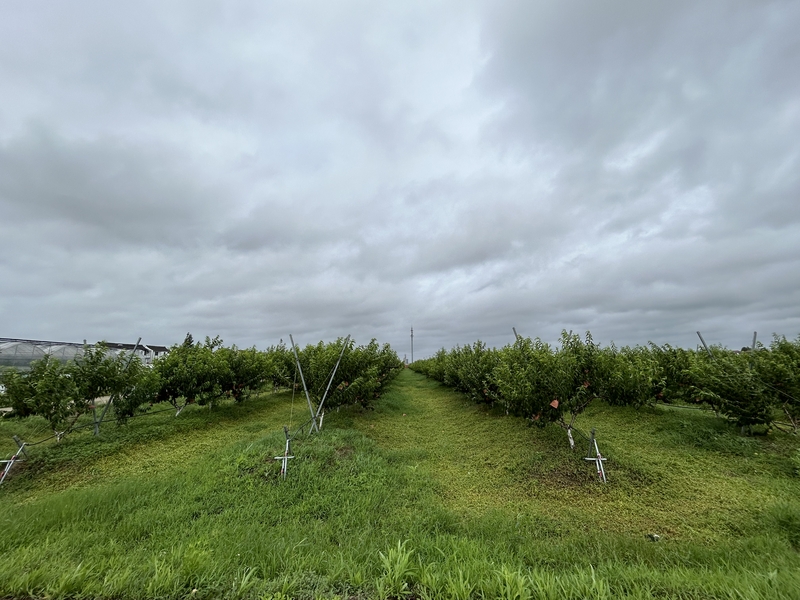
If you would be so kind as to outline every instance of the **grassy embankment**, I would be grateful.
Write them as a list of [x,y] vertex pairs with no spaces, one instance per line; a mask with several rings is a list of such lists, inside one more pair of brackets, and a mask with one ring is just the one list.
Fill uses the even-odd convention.
[[[608,456],[609,486],[596,482],[591,466],[582,460],[584,442],[572,453],[560,428],[527,428],[522,420],[498,415],[414,373],[405,370],[373,411],[344,410],[327,415],[323,434],[295,442],[288,481],[280,481],[274,457],[283,451],[281,426],[290,421],[291,393],[265,394],[240,406],[190,407],[176,419],[169,412],[133,420],[126,426],[105,425],[99,440],[87,431],[31,450],[33,458],[0,488],[0,597],[267,597],[384,597],[412,592],[420,597],[599,598],[797,598],[800,587],[800,482],[790,458],[800,444],[795,437],[742,438],[727,423],[697,411],[610,408],[598,402],[578,422],[598,429],[601,450]],[[0,455],[13,451],[12,432],[30,440],[47,436],[43,421],[0,421]],[[302,398],[295,398],[293,423],[305,418]],[[656,544],[645,538],[650,532],[663,536]]]

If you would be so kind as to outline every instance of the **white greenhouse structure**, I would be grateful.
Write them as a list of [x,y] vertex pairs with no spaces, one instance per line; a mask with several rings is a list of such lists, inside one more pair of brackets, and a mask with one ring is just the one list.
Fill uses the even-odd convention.
[[[9,367],[21,369],[27,369],[33,361],[39,360],[46,356],[50,356],[62,362],[75,361],[83,355],[85,344],[80,343],[4,338],[0,338],[0,368]],[[123,353],[129,354],[133,352],[139,357],[143,364],[152,364],[154,359],[167,353],[169,349],[165,346],[147,345],[143,344],[113,343],[106,342],[109,354],[117,355]],[[88,344],[89,348],[96,344]]]

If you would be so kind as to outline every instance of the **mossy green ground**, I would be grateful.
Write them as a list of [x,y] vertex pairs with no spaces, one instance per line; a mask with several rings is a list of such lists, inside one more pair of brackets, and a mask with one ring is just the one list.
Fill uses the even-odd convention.
[[[726,422],[706,413],[663,408],[626,409],[597,403],[578,419],[583,430],[596,426],[601,449],[607,457],[608,485],[600,484],[585,456],[585,441],[577,437],[578,450],[570,451],[564,431],[554,426],[542,429],[497,413],[412,372],[404,370],[373,410],[344,409],[327,415],[323,434],[296,440],[288,480],[281,481],[274,457],[283,452],[283,425],[305,419],[303,400],[288,393],[265,394],[240,405],[189,408],[176,419],[168,412],[132,420],[125,426],[106,424],[99,439],[86,432],[31,449],[32,458],[0,488],[0,597],[214,598],[219,597],[382,597],[412,595],[441,598],[582,598],[587,597],[800,598],[800,482],[791,459],[799,444],[794,436],[742,437]],[[13,421],[0,421],[0,455],[13,451],[13,432],[30,441],[48,435],[41,420]],[[645,538],[652,532],[663,537],[657,544]]]

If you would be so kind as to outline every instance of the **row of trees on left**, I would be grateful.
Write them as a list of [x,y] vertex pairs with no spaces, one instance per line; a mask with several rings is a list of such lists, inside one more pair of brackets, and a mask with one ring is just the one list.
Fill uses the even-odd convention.
[[[167,355],[158,359],[150,366],[142,364],[136,356],[110,354],[102,343],[86,348],[81,358],[73,362],[64,363],[47,356],[33,364],[28,371],[8,370],[0,375],[5,391],[0,397],[0,406],[11,406],[15,415],[21,417],[36,415],[44,417],[56,432],[69,431],[80,416],[96,409],[99,399],[108,397],[113,408],[111,413],[120,423],[159,402],[170,403],[178,413],[188,404],[212,405],[225,397],[241,403],[254,391],[269,387],[289,386],[299,382],[293,351],[282,343],[263,351],[224,346],[219,337],[196,343],[188,333],[182,344],[174,345]],[[342,352],[345,356],[338,375],[331,385],[336,404],[359,403],[365,405],[380,393],[381,385],[402,366],[396,355],[387,345],[381,348],[374,342],[357,348],[352,341],[341,353],[343,340],[309,347],[299,351],[299,358],[312,394],[320,390],[324,377],[331,372],[335,360]]]

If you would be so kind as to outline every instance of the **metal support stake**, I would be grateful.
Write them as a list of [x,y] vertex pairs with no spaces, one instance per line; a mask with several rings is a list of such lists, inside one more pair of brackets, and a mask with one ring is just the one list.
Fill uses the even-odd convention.
[[[95,435],[99,435],[99,424],[103,422],[107,411],[114,399],[118,394],[112,394],[109,399],[104,408],[101,414],[100,420],[95,425]],[[123,373],[125,373],[130,365],[134,357],[142,338],[139,337],[123,370]]]
[[[92,407],[92,414],[94,434],[95,436],[99,435],[99,428],[97,416],[96,403],[93,398]],[[83,358],[85,359],[87,351],[87,341],[85,338],[83,341]]]
[[25,443],[21,441],[21,439],[16,435],[12,435],[13,439],[26,458],[28,458],[27,451],[24,449]]
[[512,330],[514,334],[515,338],[515,340],[519,340],[520,338],[520,337],[515,328],[516,327],[512,327]]
[[707,345],[700,332],[698,330],[696,333],[700,339],[703,346],[713,361],[714,357]]
[[[591,433],[590,444],[588,454],[584,460],[595,462],[598,477],[602,480],[603,483],[607,483],[603,462],[608,460],[600,454],[595,435],[595,429],[593,428]],[[592,451],[593,449],[596,455],[592,456]]]
[[291,440],[289,431],[287,426],[284,426],[284,430],[286,439],[284,455],[275,457],[275,460],[281,460],[281,475],[284,480],[286,479],[288,466],[288,460],[296,457],[290,455],[290,444]]
[[320,432],[317,424],[315,412],[306,386],[295,343],[291,334],[289,335],[295,357],[296,363],[307,400],[312,422],[311,427],[312,431]]
[[757,339],[757,332],[753,332],[753,337],[750,355],[749,358],[749,364],[751,369],[755,368],[754,367]]
[[13,466],[17,460],[23,460],[18,457],[24,451],[24,447],[20,447],[16,453],[9,459],[0,461],[0,464],[6,464],[0,476],[0,484],[2,484]]
[[332,372],[325,391],[316,412],[316,417],[320,419],[319,424],[320,429],[322,426],[322,419],[320,418],[320,414],[324,415],[323,406],[337,371],[350,338],[349,334],[344,343],[338,359]]

